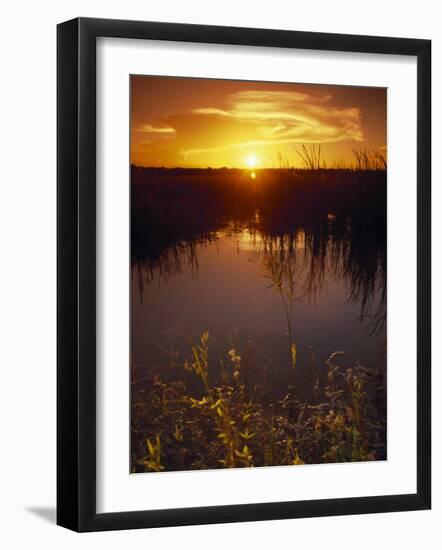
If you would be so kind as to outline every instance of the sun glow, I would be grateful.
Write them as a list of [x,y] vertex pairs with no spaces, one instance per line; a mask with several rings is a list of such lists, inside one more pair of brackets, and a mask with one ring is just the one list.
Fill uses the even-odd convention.
[[256,155],[255,154],[251,154],[247,156],[245,160],[248,167],[248,168],[253,169],[257,167],[258,163],[258,159]]

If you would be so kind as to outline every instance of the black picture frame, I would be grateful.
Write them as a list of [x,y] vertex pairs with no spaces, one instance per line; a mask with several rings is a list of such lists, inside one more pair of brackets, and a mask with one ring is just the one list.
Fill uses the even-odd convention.
[[[79,532],[201,524],[418,510],[430,509],[431,503],[431,324],[430,302],[431,152],[431,41],[417,39],[363,36],[166,23],[79,18],[57,25],[58,58],[57,63],[57,157],[58,161],[57,320],[57,524]],[[96,37],[108,37],[333,51],[403,55],[417,57],[417,347],[417,493],[366,497],[234,505],[110,513],[96,513],[96,506],[96,211]]]

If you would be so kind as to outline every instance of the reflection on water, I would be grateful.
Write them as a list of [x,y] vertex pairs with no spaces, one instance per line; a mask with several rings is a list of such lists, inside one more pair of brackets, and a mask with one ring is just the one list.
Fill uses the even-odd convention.
[[[263,182],[255,177],[256,188],[245,190],[233,182],[221,191],[219,182],[182,181],[162,182],[136,193],[132,200],[132,347],[133,380],[139,382],[159,372],[163,378],[186,377],[172,366],[185,359],[190,342],[195,342],[204,331],[209,331],[212,340],[209,378],[215,383],[222,375],[226,349],[241,349],[246,364],[249,381],[261,389],[268,400],[281,399],[289,383],[296,382],[308,395],[310,382],[332,351],[346,351],[341,363],[350,365],[357,362],[371,368],[385,368],[386,308],[385,180],[355,182],[321,181],[313,189],[310,181],[296,187],[288,182]],[[293,345],[296,352],[296,369],[291,368]]]

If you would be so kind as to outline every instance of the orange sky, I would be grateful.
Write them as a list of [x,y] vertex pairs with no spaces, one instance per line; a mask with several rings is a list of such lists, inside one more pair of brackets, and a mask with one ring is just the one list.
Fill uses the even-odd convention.
[[353,164],[352,146],[361,146],[374,151],[386,151],[386,89],[321,85],[315,85],[147,76],[131,76],[131,163],[141,166],[190,167],[246,167],[251,162],[258,167],[279,167],[281,156],[293,166],[303,166],[296,151],[304,144],[314,143],[322,145],[322,155],[329,167],[336,161]]

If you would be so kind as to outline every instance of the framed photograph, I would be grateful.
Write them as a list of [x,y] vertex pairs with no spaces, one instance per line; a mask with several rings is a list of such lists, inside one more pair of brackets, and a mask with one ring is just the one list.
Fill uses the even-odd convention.
[[429,509],[431,505],[430,390],[430,88],[431,44],[428,40],[80,18],[58,25],[58,524],[77,531],[91,531]]

